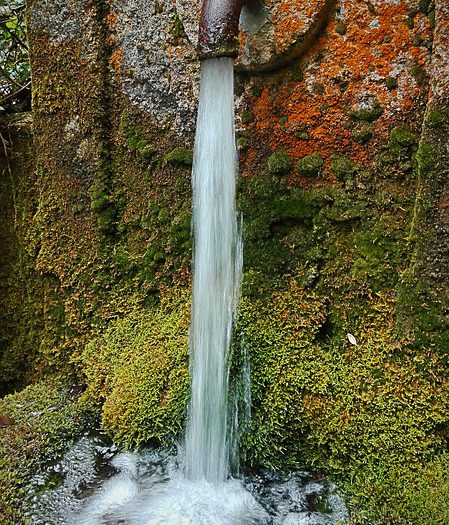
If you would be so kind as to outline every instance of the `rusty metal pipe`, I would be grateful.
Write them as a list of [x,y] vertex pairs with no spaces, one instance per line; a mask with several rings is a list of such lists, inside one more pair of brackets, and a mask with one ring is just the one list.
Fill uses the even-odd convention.
[[199,33],[198,50],[200,59],[226,56],[235,57],[238,53],[238,30],[240,13],[245,0],[204,0],[201,13]]

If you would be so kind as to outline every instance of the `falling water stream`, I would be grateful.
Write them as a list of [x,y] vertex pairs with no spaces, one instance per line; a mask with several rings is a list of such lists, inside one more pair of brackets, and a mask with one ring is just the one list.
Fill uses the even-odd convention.
[[[228,377],[228,356],[242,270],[242,251],[235,206],[235,185],[237,162],[234,133],[233,62],[231,58],[214,58],[202,62],[201,85],[193,170],[193,212],[194,258],[193,295],[190,335],[191,367],[191,396],[185,443],[176,456],[160,450],[150,450],[137,453],[119,453],[115,447],[106,445],[103,437],[83,437],[61,460],[35,476],[30,485],[30,507],[28,516],[31,525],[325,525],[334,525],[346,516],[345,506],[333,486],[304,472],[281,476],[267,472],[231,479],[228,469],[230,455],[235,457],[227,437]],[[55,488],[39,491],[39,487],[46,487],[50,482]]]
[[228,352],[230,347],[232,326],[241,277],[241,244],[238,232],[235,204],[235,184],[237,165],[234,125],[233,74],[233,61],[230,57],[205,60],[202,64],[201,84],[193,170],[193,223],[194,243],[193,296],[191,326],[191,373],[192,383],[190,407],[186,435],[186,476],[192,480],[223,481],[227,478],[228,458],[227,426],[228,382]]

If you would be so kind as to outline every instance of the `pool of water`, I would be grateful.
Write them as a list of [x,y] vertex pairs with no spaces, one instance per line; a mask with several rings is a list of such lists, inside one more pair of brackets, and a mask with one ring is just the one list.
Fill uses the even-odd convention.
[[208,483],[204,481],[190,481],[183,478],[182,454],[174,455],[162,450],[148,450],[137,453],[122,452],[114,445],[106,444],[103,436],[82,437],[79,442],[71,447],[61,460],[50,465],[32,479],[29,489],[29,506],[28,515],[31,525],[242,525],[336,525],[344,520],[347,515],[344,503],[335,486],[304,472],[298,472],[283,476],[264,471],[219,483]]

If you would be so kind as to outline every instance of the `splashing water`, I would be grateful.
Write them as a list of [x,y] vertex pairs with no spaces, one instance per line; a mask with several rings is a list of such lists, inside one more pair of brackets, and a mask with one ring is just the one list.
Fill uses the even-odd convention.
[[[334,486],[303,472],[282,476],[266,472],[218,483],[210,483],[203,480],[193,481],[184,478],[181,466],[183,459],[179,456],[172,456],[162,450],[149,450],[139,453],[117,452],[117,448],[106,443],[100,436],[83,438],[68,450],[65,456],[58,463],[52,464],[33,478],[29,488],[27,517],[31,525],[335,525],[348,516],[342,499],[335,490]],[[54,487],[44,491],[40,489],[50,484]]]
[[227,478],[229,449],[226,435],[228,384],[228,351],[230,346],[232,326],[241,277],[241,242],[239,237],[235,205],[235,181],[237,166],[237,157],[234,134],[233,65],[232,58],[215,58],[202,62],[201,83],[193,171],[193,212],[194,258],[193,297],[191,328],[191,370],[192,384],[189,417],[186,432],[186,476],[191,480],[223,481]]

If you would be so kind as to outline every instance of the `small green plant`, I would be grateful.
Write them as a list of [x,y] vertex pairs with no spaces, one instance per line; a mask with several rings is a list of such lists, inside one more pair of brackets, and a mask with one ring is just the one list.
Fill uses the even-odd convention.
[[300,175],[309,176],[314,176],[319,175],[324,165],[324,161],[322,157],[318,152],[314,152],[312,155],[305,156],[298,160],[297,164],[297,168]]
[[193,153],[191,149],[181,148],[179,147],[172,150],[165,158],[166,161],[171,164],[187,166],[191,166],[193,161]]
[[371,139],[373,135],[373,126],[368,123],[362,123],[351,130],[351,134],[354,139],[359,142],[363,144],[367,143]]
[[175,44],[180,40],[186,36],[184,28],[182,22],[178,16],[177,15],[172,23],[170,30],[170,33]]
[[395,77],[390,76],[385,79],[385,84],[388,90],[391,91],[397,88],[398,84],[398,79]]
[[346,34],[347,30],[347,25],[344,23],[340,21],[339,21],[336,27],[335,31],[342,36]]
[[270,174],[275,175],[282,175],[292,170],[292,164],[290,160],[289,156],[287,152],[283,150],[278,150],[271,155],[268,160],[268,170]]

